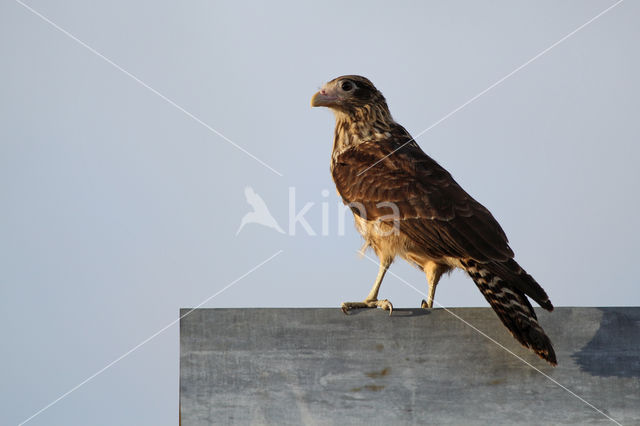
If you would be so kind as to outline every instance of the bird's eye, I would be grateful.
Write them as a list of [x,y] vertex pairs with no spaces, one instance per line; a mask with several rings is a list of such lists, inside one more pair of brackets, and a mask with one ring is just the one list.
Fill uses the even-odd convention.
[[353,86],[353,83],[349,81],[345,81],[341,83],[341,89],[348,92],[348,91],[352,90]]

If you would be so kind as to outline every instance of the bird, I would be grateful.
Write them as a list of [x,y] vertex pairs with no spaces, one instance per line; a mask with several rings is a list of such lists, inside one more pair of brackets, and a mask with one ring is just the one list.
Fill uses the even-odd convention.
[[252,187],[247,186],[244,191],[247,202],[254,210],[245,214],[242,219],[239,227],[236,233],[236,237],[247,223],[256,223],[273,229],[282,234],[284,234],[284,232],[270,212],[264,200],[254,191]]
[[380,261],[378,274],[369,293],[362,302],[345,302],[340,306],[346,314],[353,309],[378,307],[393,313],[393,306],[388,299],[379,300],[378,295],[384,275],[397,256],[425,272],[428,285],[427,301],[422,300],[421,308],[432,309],[436,288],[442,275],[457,268],[466,271],[504,325],[518,342],[552,365],[558,365],[551,341],[541,326],[528,297],[548,311],[553,311],[553,306],[545,290],[517,263],[505,233],[490,211],[468,194],[443,167],[423,151],[405,128],[393,119],[384,96],[369,79],[358,75],[344,75],[327,82],[311,98],[311,107],[328,107],[336,117],[330,168],[332,177],[342,201],[353,212],[356,228],[364,240],[363,250],[371,247]]

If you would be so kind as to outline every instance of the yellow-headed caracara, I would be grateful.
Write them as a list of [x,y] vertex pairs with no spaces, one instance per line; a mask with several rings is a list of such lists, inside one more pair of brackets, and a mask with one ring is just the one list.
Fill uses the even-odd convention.
[[459,267],[468,273],[503,323],[517,340],[553,365],[557,362],[551,342],[540,325],[527,296],[549,311],[554,308],[545,291],[515,260],[504,231],[489,211],[462,189],[445,169],[423,152],[407,131],[393,120],[384,97],[369,80],[360,76],[350,75],[336,78],[326,84],[312,98],[311,105],[328,107],[335,113],[336,123],[331,164],[331,172],[339,194],[354,214],[356,226],[368,246],[374,250],[380,261],[380,269],[372,289],[363,302],[346,302],[341,305],[345,312],[351,309],[376,306],[392,311],[393,307],[388,300],[378,300],[378,292],[386,271],[397,255],[425,271],[429,289],[427,300],[422,302],[422,308],[431,308],[437,284],[442,274]]

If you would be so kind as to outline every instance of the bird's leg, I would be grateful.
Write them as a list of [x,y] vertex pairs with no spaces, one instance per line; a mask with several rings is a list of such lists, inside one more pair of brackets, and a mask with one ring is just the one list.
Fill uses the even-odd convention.
[[366,298],[363,302],[343,302],[341,306],[342,309],[345,314],[350,310],[360,308],[372,308],[379,307],[385,310],[389,310],[391,315],[393,308],[392,304],[387,299],[381,300],[377,299],[380,287],[385,274],[393,260],[392,258],[384,258],[380,263],[380,265],[377,277],[371,290]]
[[429,281],[428,284],[428,293],[427,300],[422,300],[421,305],[422,308],[432,308],[433,306],[433,302],[435,294],[437,283]]
[[427,300],[422,300],[421,305],[422,308],[432,308],[434,300],[436,288],[439,281],[442,275],[448,268],[445,266],[437,264],[433,262],[430,262],[423,267],[425,272],[428,284],[428,293]]

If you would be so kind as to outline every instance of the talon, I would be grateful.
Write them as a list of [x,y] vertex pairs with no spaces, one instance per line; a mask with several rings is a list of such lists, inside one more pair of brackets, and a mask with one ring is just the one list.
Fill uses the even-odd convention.
[[381,301],[377,301],[376,304],[379,307],[385,310],[389,310],[389,316],[391,316],[393,311],[393,306],[389,300],[385,299]]
[[348,307],[345,303],[342,303],[341,305],[341,309],[344,314],[347,315],[348,315],[349,308]]
[[426,300],[423,299],[421,302],[421,308],[426,309],[428,308],[428,304],[427,304]]

